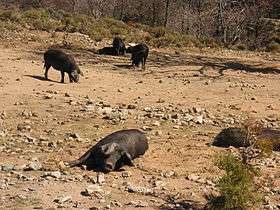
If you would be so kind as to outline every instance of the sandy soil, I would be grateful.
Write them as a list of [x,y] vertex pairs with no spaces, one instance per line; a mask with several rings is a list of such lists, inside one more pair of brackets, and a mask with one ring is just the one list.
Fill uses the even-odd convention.
[[[20,166],[33,162],[43,164],[43,170],[35,171],[14,170],[10,172],[0,171],[0,209],[54,209],[58,208],[73,209],[137,209],[187,209],[187,201],[205,203],[204,194],[216,191],[215,182],[222,172],[213,163],[213,156],[232,149],[213,148],[207,145],[224,127],[237,125],[249,118],[262,119],[269,127],[280,128],[280,57],[276,54],[244,52],[234,52],[226,50],[198,49],[175,50],[171,49],[160,50],[152,49],[145,72],[129,68],[129,56],[123,57],[100,56],[84,50],[69,50],[77,59],[85,75],[78,84],[69,84],[67,77],[66,84],[60,84],[60,73],[51,69],[49,75],[50,81],[44,81],[42,56],[45,47],[30,46],[0,47],[0,165],[9,164]],[[70,161],[78,157],[101,138],[110,133],[125,128],[143,129],[149,138],[150,148],[144,156],[136,160],[136,167],[124,167],[124,171],[114,172],[105,175],[105,182],[101,186],[103,191],[90,196],[84,196],[83,192],[97,174],[79,168],[59,169],[63,161]],[[271,158],[265,160],[259,165],[264,186],[260,189],[268,198],[270,203],[276,205],[280,203],[280,194],[271,190],[280,188],[280,155],[276,151]],[[124,119],[106,120],[97,110],[105,105],[121,110],[126,113]],[[201,125],[194,122],[182,123],[177,115],[187,112],[194,116],[202,115],[205,121]],[[128,183],[154,190],[151,194],[132,193],[125,190]],[[171,114],[171,120],[160,119],[156,116],[149,116],[149,107],[155,113]],[[62,175],[58,178],[41,177],[47,171],[60,171]],[[70,201],[60,204],[53,201],[59,196],[71,196]],[[78,134],[79,138],[69,138],[69,133]],[[199,176],[199,180],[190,180],[189,175]],[[135,105],[136,109],[127,109],[127,105]],[[185,205],[179,205],[180,201],[185,201]],[[197,113],[192,108],[198,109]]]

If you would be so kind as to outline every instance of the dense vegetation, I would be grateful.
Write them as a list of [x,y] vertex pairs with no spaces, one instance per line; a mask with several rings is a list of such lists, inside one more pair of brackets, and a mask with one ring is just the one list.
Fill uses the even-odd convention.
[[[68,0],[64,1],[52,0],[7,0],[2,2],[2,8],[10,10],[0,14],[2,19],[7,18],[12,21],[25,22],[35,28],[47,30],[65,30],[71,32],[77,31],[87,34],[97,40],[117,34],[121,35],[133,41],[136,33],[138,39],[158,47],[172,45],[182,46],[183,45],[192,45],[200,47],[207,46],[213,47],[218,46],[223,46],[235,49],[265,50],[272,51],[280,51],[280,1],[276,0],[250,0],[246,1],[238,0],[165,0],[162,1],[156,0],[149,1],[143,0],[136,1],[128,0]],[[21,11],[16,14],[6,14],[16,10]]]

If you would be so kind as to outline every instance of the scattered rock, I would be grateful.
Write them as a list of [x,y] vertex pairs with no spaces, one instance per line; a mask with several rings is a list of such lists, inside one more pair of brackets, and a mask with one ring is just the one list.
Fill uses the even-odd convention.
[[128,171],[124,171],[123,173],[122,171],[122,176],[123,178],[127,178],[132,176],[132,173]]
[[202,115],[194,117],[193,121],[198,124],[203,124],[203,116]]
[[16,165],[10,164],[4,164],[0,167],[3,168],[1,170],[5,172],[9,172],[13,170],[15,166]]
[[66,202],[70,202],[72,199],[72,197],[70,196],[61,196],[57,197],[54,201],[55,203],[62,204]]
[[192,174],[191,174],[187,176],[187,179],[191,181],[197,182],[200,178],[199,176]]
[[43,176],[44,177],[50,177],[57,178],[57,179],[61,178],[61,173],[58,171],[55,171],[51,172],[45,172]]
[[29,163],[24,170],[29,171],[38,171],[42,169],[42,165],[39,163]]
[[149,195],[153,194],[153,190],[145,187],[136,186],[130,185],[132,184],[128,184],[126,188],[128,192],[137,193],[145,195]]
[[127,204],[126,205],[132,206],[138,208],[142,208],[149,207],[149,204],[147,202],[136,200],[138,201],[131,201]]
[[90,185],[85,189],[84,194],[85,196],[89,196],[93,194],[94,193],[99,193],[103,192],[103,191],[99,185],[95,184],[94,185]]

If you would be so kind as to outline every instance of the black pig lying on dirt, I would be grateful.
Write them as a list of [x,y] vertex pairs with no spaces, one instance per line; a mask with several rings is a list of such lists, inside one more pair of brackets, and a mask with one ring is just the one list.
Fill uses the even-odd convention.
[[136,66],[139,67],[140,62],[142,65],[142,69],[146,69],[145,68],[146,61],[149,53],[149,48],[146,44],[142,43],[135,46],[128,47],[126,51],[127,53],[131,53],[132,54],[131,58],[132,62],[132,66]]
[[116,53],[117,56],[121,55],[125,55],[126,48],[124,43],[122,39],[119,37],[115,37],[113,41],[113,48],[115,49]]
[[115,48],[111,47],[105,47],[103,48],[98,50],[97,53],[101,55],[110,55],[114,56],[117,55],[117,50],[116,52]]
[[[227,128],[223,130],[215,137],[214,141],[210,144],[211,146],[224,147],[228,147],[232,146],[237,148],[242,147],[247,147],[251,146],[250,138],[248,138],[248,133],[245,129],[234,127],[230,127],[232,128]],[[280,151],[280,131],[267,128],[264,128],[260,130],[256,136],[256,141],[257,139],[256,145],[258,145],[258,142],[263,141],[267,142],[273,146],[273,150],[278,151]]]
[[144,134],[138,130],[133,129],[129,130],[123,130],[115,132],[105,137],[101,140],[95,145],[91,148],[82,156],[77,160],[66,164],[70,167],[85,165],[87,166],[87,169],[95,169],[100,171],[107,172],[120,169],[124,165],[134,166],[132,160],[144,154],[148,147],[148,143],[147,139]]
[[83,74],[76,63],[74,59],[71,55],[67,55],[67,54],[60,50],[52,49],[48,49],[44,54],[44,59],[45,65],[44,63],[45,73],[45,79],[48,80],[48,70],[52,67],[57,70],[61,71],[61,83],[64,83],[64,80],[65,72],[68,73],[70,82],[76,82],[76,84],[79,80],[79,75],[83,75]]

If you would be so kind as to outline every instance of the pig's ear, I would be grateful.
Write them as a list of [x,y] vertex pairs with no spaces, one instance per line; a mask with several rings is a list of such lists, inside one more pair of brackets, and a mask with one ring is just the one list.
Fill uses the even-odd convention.
[[109,155],[113,153],[118,150],[119,145],[115,143],[112,143],[108,144],[102,145],[100,149],[103,154],[105,155]]
[[123,162],[125,165],[134,166],[133,162],[132,161],[131,155],[127,152],[126,151],[122,151],[122,155],[121,158]]

